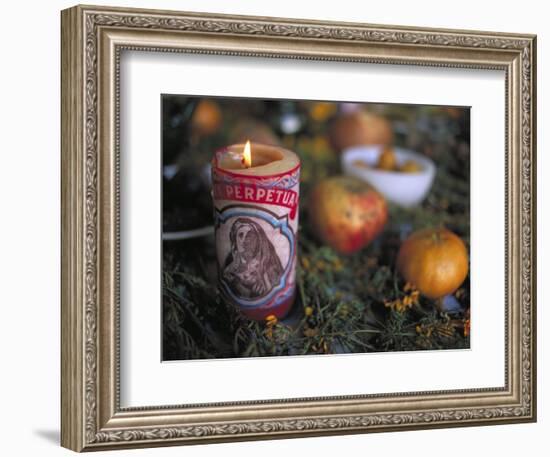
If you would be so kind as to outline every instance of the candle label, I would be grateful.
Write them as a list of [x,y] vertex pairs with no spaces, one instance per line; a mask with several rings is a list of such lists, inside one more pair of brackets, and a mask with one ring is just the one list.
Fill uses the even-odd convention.
[[213,195],[215,200],[230,200],[244,202],[250,202],[280,206],[290,209],[289,217],[293,220],[296,216],[298,207],[298,196],[299,168],[288,174],[279,175],[274,177],[248,177],[244,180],[242,175],[237,176],[226,172],[214,174]]
[[249,308],[259,308],[275,306],[288,299],[292,292],[293,281],[289,281],[290,272],[294,270],[295,248],[296,250],[295,235],[288,222],[288,216],[280,217],[264,208],[253,206],[229,206],[216,213],[216,242],[218,250],[219,278],[223,293],[241,306]]
[[213,179],[213,195],[215,210],[215,231],[220,291],[226,299],[235,304],[247,314],[253,316],[264,316],[282,306],[288,307],[294,298],[295,288],[296,254],[296,234],[298,222],[299,180],[299,166],[287,173],[265,177],[239,175],[214,167],[212,175]]
[[231,200],[245,202],[255,202],[263,204],[273,204],[286,207],[290,209],[290,218],[295,219],[298,206],[298,193],[290,189],[278,188],[271,188],[263,186],[238,183],[218,183],[214,188],[214,199]]

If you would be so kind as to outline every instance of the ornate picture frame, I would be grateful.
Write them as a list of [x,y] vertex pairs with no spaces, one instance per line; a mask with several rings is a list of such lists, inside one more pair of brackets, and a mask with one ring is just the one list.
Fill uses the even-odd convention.
[[[62,422],[61,445],[76,451],[369,432],[536,421],[536,143],[536,36],[526,35],[374,25],[102,7],[78,6],[62,11],[62,316]],[[506,308],[504,387],[447,391],[397,393],[152,407],[122,408],[120,404],[119,326],[120,322],[119,205],[119,127],[120,55],[126,50],[298,59],[496,70],[505,71],[506,224],[505,228]]]

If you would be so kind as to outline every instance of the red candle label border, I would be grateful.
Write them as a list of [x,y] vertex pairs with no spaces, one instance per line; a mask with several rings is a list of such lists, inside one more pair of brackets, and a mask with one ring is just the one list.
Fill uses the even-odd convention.
[[284,207],[290,210],[289,216],[291,220],[295,219],[297,214],[299,199],[298,192],[292,189],[299,185],[300,164],[289,172],[267,176],[254,176],[246,175],[230,172],[217,168],[214,163],[213,174],[213,196],[215,200],[225,200],[266,205],[272,205]]

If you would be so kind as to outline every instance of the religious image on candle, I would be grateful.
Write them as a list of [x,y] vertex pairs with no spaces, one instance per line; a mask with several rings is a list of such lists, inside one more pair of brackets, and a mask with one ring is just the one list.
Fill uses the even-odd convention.
[[300,164],[297,154],[280,147],[247,143],[223,148],[215,153],[212,162],[212,178],[215,225],[216,250],[218,263],[220,291],[229,302],[234,304],[248,317],[258,320],[265,319],[269,314],[281,319],[286,316],[295,298],[295,275],[297,256],[297,241]]
[[317,356],[375,352],[460,349],[470,348],[470,108],[464,107],[329,101],[171,95],[162,95],[162,360],[284,356]]

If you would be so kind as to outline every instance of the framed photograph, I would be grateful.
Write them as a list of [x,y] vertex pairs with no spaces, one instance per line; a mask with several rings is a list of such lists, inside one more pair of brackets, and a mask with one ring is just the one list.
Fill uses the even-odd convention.
[[536,421],[536,159],[536,36],[527,35],[85,6],[76,6],[62,12],[62,446],[79,451]]

